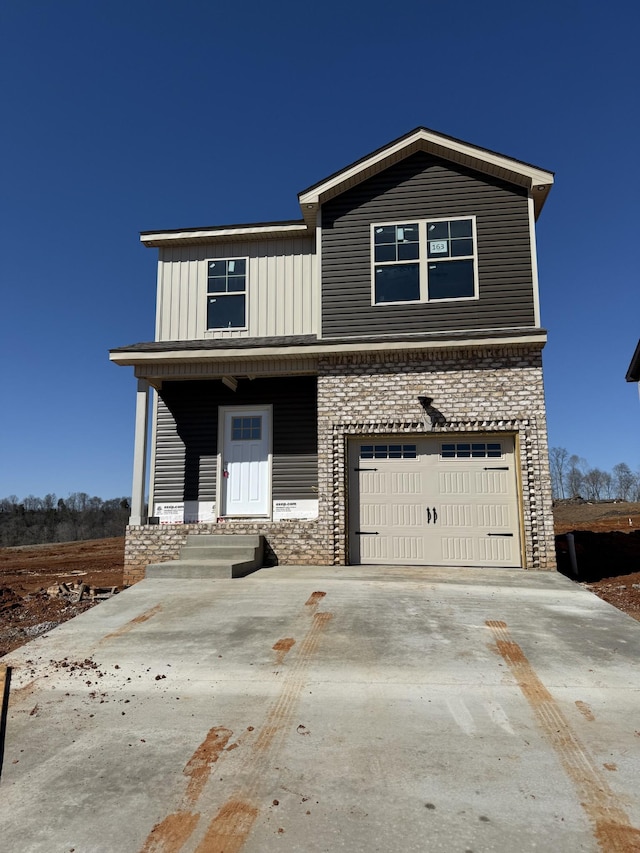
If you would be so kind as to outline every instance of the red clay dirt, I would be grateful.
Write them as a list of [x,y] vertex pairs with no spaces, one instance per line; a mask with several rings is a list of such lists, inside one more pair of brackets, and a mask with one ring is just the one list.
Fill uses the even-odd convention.
[[[61,597],[46,591],[59,584],[85,584],[91,588],[123,588],[124,538],[105,539],[7,548],[0,548],[0,657],[59,624],[95,605],[97,601],[91,598],[75,601],[76,595]],[[636,619],[640,620],[640,503],[581,503],[565,502],[553,508],[559,568],[573,578],[565,533],[573,531],[580,574],[578,580],[596,594]]]
[[554,506],[554,517],[558,566],[567,576],[572,577],[566,533],[573,532],[580,580],[588,589],[634,618],[640,621],[640,503],[610,502],[591,503],[581,502],[564,502]]
[[105,539],[7,548],[0,548],[0,657],[50,629],[95,605],[98,600],[84,597],[82,601],[74,601],[77,595],[61,597],[47,593],[47,589],[62,583],[78,585],[84,583],[90,588],[123,589],[124,538]]

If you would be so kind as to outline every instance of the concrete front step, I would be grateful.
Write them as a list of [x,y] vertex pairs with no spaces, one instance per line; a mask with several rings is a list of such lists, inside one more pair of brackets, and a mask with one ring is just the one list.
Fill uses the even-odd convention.
[[261,567],[263,562],[263,537],[256,535],[223,534],[213,535],[194,535],[188,534],[186,545],[182,547],[179,559],[160,563],[151,564],[146,567],[145,576],[156,578],[230,578],[243,577]]
[[259,568],[253,559],[232,562],[223,560],[184,560],[180,559],[163,563],[151,564],[146,567],[145,577],[150,578],[174,578],[225,579],[243,577],[255,571]]

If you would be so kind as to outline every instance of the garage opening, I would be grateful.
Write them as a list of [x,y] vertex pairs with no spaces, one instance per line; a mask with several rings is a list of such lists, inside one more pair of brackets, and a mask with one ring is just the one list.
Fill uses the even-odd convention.
[[520,517],[515,457],[515,440],[513,436],[500,434],[442,435],[436,437],[394,436],[358,438],[349,443],[349,550],[351,563],[404,565],[522,567]]

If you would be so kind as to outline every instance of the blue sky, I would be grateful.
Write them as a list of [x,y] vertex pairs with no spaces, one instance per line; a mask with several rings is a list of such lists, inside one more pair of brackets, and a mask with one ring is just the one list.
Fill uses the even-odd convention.
[[298,218],[297,192],[420,124],[556,172],[556,182],[538,224],[542,317],[550,338],[544,356],[550,440],[606,470],[621,460],[640,468],[640,407],[637,390],[623,379],[640,334],[640,291],[637,268],[640,126],[638,103],[640,10],[634,2],[478,2],[393,4],[377,0],[317,3],[135,0],[1,0],[0,5],[0,99],[3,130],[0,135],[1,349],[0,496],[84,491],[105,498],[130,494],[135,384],[131,371],[108,363],[108,348],[153,338],[156,254],[138,243],[140,230]]

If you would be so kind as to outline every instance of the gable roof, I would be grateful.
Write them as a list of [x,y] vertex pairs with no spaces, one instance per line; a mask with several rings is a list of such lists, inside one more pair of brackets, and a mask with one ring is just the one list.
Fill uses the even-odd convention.
[[640,340],[639,340],[627,372],[626,377],[626,382],[640,382]]
[[315,221],[316,212],[319,206],[361,182],[383,171],[392,165],[419,151],[423,151],[449,161],[523,187],[530,191],[533,197],[536,219],[539,214],[554,180],[554,173],[498,153],[437,132],[425,127],[418,127],[299,193],[298,197],[305,220],[310,224]]
[[148,247],[165,247],[206,242],[211,243],[241,238],[247,240],[311,236],[315,231],[318,209],[322,204],[417,152],[423,151],[448,161],[525,188],[533,197],[536,220],[541,210],[554,180],[554,173],[532,165],[423,127],[418,127],[297,194],[304,219],[278,222],[267,222],[179,229],[144,231],[140,235],[141,242]]

